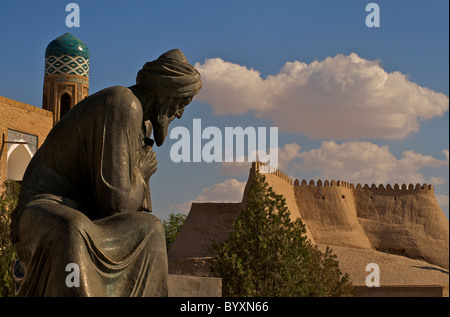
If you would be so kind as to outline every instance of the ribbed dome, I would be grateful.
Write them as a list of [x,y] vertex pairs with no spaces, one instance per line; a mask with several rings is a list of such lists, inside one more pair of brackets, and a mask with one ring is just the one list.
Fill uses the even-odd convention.
[[65,33],[65,34],[57,38],[48,44],[45,54],[45,57],[54,56],[59,57],[65,55],[76,57],[80,56],[86,59],[89,59],[89,50],[85,43],[80,40],[80,39],[69,33]]

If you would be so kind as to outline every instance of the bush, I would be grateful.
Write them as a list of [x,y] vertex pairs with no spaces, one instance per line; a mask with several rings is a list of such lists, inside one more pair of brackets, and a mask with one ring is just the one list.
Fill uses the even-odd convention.
[[340,270],[335,256],[329,248],[323,253],[307,239],[305,226],[300,218],[292,222],[285,200],[282,195],[277,195],[265,181],[265,177],[257,172],[249,189],[245,208],[240,214],[234,225],[234,230],[226,241],[213,244],[214,255],[211,269],[213,274],[222,278],[223,296],[279,297],[302,296],[350,296],[352,291],[351,283],[348,274],[343,275]]
[[166,245],[168,251],[170,247],[175,240],[181,229],[187,217],[187,215],[179,213],[177,214],[171,213],[169,216],[169,220],[163,220],[164,230],[165,228],[166,240]]
[[5,190],[0,197],[0,296],[4,297],[13,296],[14,292],[12,273],[13,264],[16,258],[16,254],[13,246],[10,240],[10,233],[11,213],[17,204],[17,200],[20,189],[20,185],[16,182],[12,181],[7,181],[4,185]]

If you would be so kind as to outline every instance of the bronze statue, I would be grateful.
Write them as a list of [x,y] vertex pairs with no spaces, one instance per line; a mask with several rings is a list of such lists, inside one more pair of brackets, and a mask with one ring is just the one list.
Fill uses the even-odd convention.
[[[163,143],[171,121],[182,116],[185,107],[199,91],[201,87],[200,75],[180,50],[176,49],[167,52],[154,61],[146,63],[137,76],[136,85],[128,88],[120,86],[107,88],[86,98],[69,111],[54,127],[41,147],[31,161],[24,176],[18,205],[12,214],[11,237],[19,257],[14,267],[17,296],[167,296],[167,258],[163,226],[156,217],[143,211],[151,211],[149,180],[157,167],[156,155],[153,151],[153,143],[160,147]],[[73,262],[79,267],[79,286],[67,285],[67,266]],[[152,128],[155,141],[149,138]]]

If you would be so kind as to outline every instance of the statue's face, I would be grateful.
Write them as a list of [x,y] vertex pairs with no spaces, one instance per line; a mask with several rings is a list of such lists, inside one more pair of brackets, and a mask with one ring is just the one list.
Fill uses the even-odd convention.
[[171,122],[176,118],[181,118],[183,114],[185,106],[191,103],[192,97],[188,98],[175,98],[159,97],[152,107],[152,111],[150,113],[150,119],[152,123],[153,127],[153,133],[155,140],[155,142],[158,147],[162,145],[168,133],[168,127]]

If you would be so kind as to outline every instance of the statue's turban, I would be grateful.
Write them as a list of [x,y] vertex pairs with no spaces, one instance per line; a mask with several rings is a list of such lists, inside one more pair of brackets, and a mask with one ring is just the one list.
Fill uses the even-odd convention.
[[145,88],[164,96],[179,98],[192,97],[198,93],[202,85],[201,81],[201,77],[199,73],[188,61],[184,54],[178,48],[167,52],[160,56],[157,60],[146,63],[138,73],[136,80],[137,85]]

